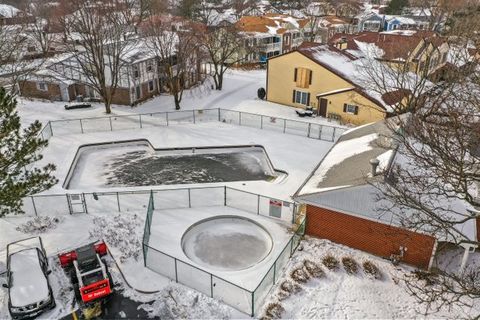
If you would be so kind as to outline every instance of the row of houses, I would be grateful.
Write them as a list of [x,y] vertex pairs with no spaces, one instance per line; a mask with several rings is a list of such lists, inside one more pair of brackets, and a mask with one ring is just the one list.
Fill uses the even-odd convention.
[[452,55],[455,50],[448,44],[447,40],[433,32],[417,31],[403,32],[396,31],[392,32],[363,32],[355,34],[337,34],[331,38],[328,44],[305,43],[296,50],[269,59],[267,63],[267,101],[300,108],[311,108],[320,116],[339,120],[344,123],[350,123],[358,125],[380,120],[398,112],[409,95],[407,90],[398,88],[398,82],[386,91],[371,84],[374,73],[390,72],[393,78],[398,71],[413,78],[417,75],[429,78],[432,82],[441,80],[444,71],[453,68],[459,68],[470,59],[477,59],[479,55],[474,52],[466,53],[468,57],[455,61]]

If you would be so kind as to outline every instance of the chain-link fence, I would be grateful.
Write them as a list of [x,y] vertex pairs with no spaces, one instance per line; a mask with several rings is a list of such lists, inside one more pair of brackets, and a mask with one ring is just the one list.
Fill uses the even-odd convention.
[[179,124],[213,122],[218,121],[231,124],[250,127],[267,130],[275,131],[287,134],[297,135],[327,141],[336,141],[339,137],[346,129],[338,127],[287,119],[245,112],[217,108],[215,109],[204,109],[149,113],[130,115],[119,115],[90,118],[58,120],[50,121],[42,131],[42,135],[46,140],[53,135],[57,136],[61,135],[76,134],[111,131],[146,128],[147,127],[166,126]]
[[[227,187],[210,187],[206,188],[195,188],[172,190],[153,191],[150,197],[143,240],[143,249],[145,266],[152,270],[169,278],[221,301],[241,311],[254,316],[261,307],[265,298],[270,290],[279,278],[290,257],[294,253],[305,230],[305,220],[301,221],[299,226],[294,226],[296,208],[294,203],[280,200]],[[219,205],[228,206],[255,214],[267,216],[288,221],[292,224],[295,231],[268,271],[259,283],[255,290],[246,289],[239,283],[234,283],[166,253],[156,248],[154,244],[149,243],[150,238],[152,221],[155,209],[180,208],[208,206],[217,206]],[[173,196],[174,201],[162,202],[167,197]],[[155,204],[160,200],[160,208]]]

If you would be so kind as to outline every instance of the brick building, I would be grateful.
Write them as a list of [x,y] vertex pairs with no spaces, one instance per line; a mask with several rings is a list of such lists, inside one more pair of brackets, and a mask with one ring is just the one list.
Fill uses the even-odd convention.
[[[82,69],[78,64],[76,54],[66,53],[49,58],[43,65],[41,69],[30,74],[20,85],[20,91],[23,96],[59,101],[71,101],[80,96],[87,100],[100,100],[101,98],[84,74]],[[152,50],[148,48],[144,38],[143,39],[130,40],[122,59],[118,84],[114,94],[112,103],[122,105],[134,105],[151,98],[163,92],[168,92],[161,62]],[[191,74],[185,75],[184,81],[187,88],[200,81],[200,64],[198,61]],[[173,51],[171,59],[175,61],[175,55]],[[107,74],[106,78],[111,80],[111,75]]]
[[[293,198],[306,207],[306,234],[322,238],[389,259],[397,259],[405,263],[428,270],[432,265],[439,242],[448,242],[449,238],[419,230],[409,230],[402,226],[397,215],[392,212],[395,208],[386,199],[382,199],[378,190],[372,185],[376,182],[381,182],[387,177],[390,167],[395,161],[396,152],[390,129],[385,124],[384,120],[348,131],[342,136],[296,193]],[[476,221],[470,221],[461,226],[461,233],[472,241],[480,238],[477,232],[480,222],[478,217]],[[467,255],[476,248],[467,245],[463,247]]]

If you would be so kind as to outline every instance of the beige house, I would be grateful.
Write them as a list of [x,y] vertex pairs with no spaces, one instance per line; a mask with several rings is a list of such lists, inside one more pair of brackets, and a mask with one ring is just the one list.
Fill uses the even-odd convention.
[[405,96],[402,91],[397,90],[382,96],[368,90],[364,88],[356,67],[357,59],[347,53],[332,46],[326,45],[311,44],[303,46],[297,50],[268,60],[267,75],[267,100],[273,102],[300,108],[312,107],[319,116],[337,119],[344,123],[361,124],[373,122],[386,118],[389,112],[393,112],[394,108]]
[[390,66],[398,70],[412,72],[419,74],[429,74],[434,72],[445,65],[447,61],[448,53],[450,49],[446,39],[431,31],[407,30],[395,30],[387,32],[363,32],[356,34],[336,34],[330,39],[329,43],[339,49],[347,51],[356,56],[370,54],[374,53],[377,60]]

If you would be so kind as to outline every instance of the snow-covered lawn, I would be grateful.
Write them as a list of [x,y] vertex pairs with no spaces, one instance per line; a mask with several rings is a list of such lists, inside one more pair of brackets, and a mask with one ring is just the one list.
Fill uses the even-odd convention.
[[[289,262],[282,277],[272,291],[264,306],[263,314],[271,305],[270,314],[282,309],[281,318],[300,319],[405,319],[417,318],[425,313],[425,305],[419,305],[407,291],[403,280],[405,275],[414,269],[404,265],[394,266],[388,261],[329,241],[306,237]],[[444,318],[455,319],[468,317],[469,310],[458,308],[453,308],[424,317],[431,318]],[[358,270],[354,275],[347,273],[342,263],[343,257],[351,257],[357,262]],[[364,261],[369,261],[378,267],[381,273],[380,280],[364,271],[363,265]],[[338,267],[330,271],[322,262],[323,258],[328,255],[335,257],[338,262]],[[309,261],[322,269],[317,277],[312,277],[305,267],[305,261]],[[291,275],[296,269],[297,275]]]
[[[223,91],[211,90],[207,84],[185,91],[183,100],[181,104],[181,110],[204,109],[218,108],[235,110],[309,122],[338,126],[339,124],[321,117],[313,118],[299,118],[296,114],[294,108],[278,104],[260,100],[256,97],[257,89],[265,86],[266,71],[262,70],[252,71],[243,71],[233,70],[226,73],[225,85]],[[45,123],[51,120],[83,118],[105,116],[104,106],[99,103],[94,103],[92,108],[88,109],[64,110],[65,102],[55,102],[34,100],[23,98],[19,98],[18,108],[22,123],[26,124],[38,119]],[[158,96],[135,107],[115,105],[112,111],[112,115],[125,115],[156,112],[175,111],[173,97],[165,94]]]

